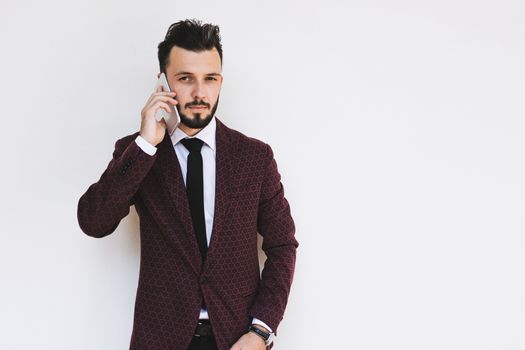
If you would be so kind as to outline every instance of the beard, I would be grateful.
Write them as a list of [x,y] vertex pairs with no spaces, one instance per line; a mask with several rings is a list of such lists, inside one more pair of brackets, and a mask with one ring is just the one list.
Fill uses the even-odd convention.
[[[196,113],[192,113],[194,117],[190,117],[180,111],[179,104],[175,105],[180,115],[181,123],[192,129],[201,129],[205,127],[209,124],[213,117],[217,109],[219,100],[219,95],[217,100],[212,108],[210,113],[206,115],[203,113],[198,112]],[[188,108],[192,106],[199,106],[197,105],[206,106],[209,108],[209,104],[202,101],[196,101],[196,100],[184,106]]]

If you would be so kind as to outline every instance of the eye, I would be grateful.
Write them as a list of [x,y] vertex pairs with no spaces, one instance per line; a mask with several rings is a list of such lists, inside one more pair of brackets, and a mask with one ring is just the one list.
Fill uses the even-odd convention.
[[190,78],[188,76],[184,76],[179,79],[180,80],[185,80],[186,78]]
[[218,80],[216,78],[212,77],[208,77],[209,80]]

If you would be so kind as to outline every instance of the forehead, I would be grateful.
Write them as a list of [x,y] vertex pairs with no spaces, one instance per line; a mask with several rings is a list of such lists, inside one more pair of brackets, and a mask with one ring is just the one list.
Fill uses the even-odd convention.
[[174,45],[170,51],[169,58],[169,63],[167,69],[172,74],[176,74],[176,72],[182,71],[191,72],[195,74],[207,74],[213,72],[221,72],[221,65],[219,53],[215,47],[210,50],[206,50],[198,52],[191,51]]

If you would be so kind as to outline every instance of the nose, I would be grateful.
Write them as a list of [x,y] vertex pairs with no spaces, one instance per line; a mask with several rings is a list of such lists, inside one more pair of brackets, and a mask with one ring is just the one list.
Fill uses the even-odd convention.
[[194,100],[200,100],[198,101],[204,100],[206,96],[204,87],[202,83],[198,82],[196,82],[192,95],[192,96]]

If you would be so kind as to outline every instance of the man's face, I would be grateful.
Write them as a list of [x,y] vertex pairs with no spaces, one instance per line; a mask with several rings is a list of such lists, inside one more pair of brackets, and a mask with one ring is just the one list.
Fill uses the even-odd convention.
[[223,81],[220,57],[218,52],[215,47],[211,50],[206,50],[198,53],[175,46],[170,50],[169,62],[166,68],[166,74],[168,82],[172,91],[176,92],[175,98],[179,102],[176,106],[181,118],[181,124],[193,129],[200,129],[208,125],[214,115],[217,108],[221,86]]

